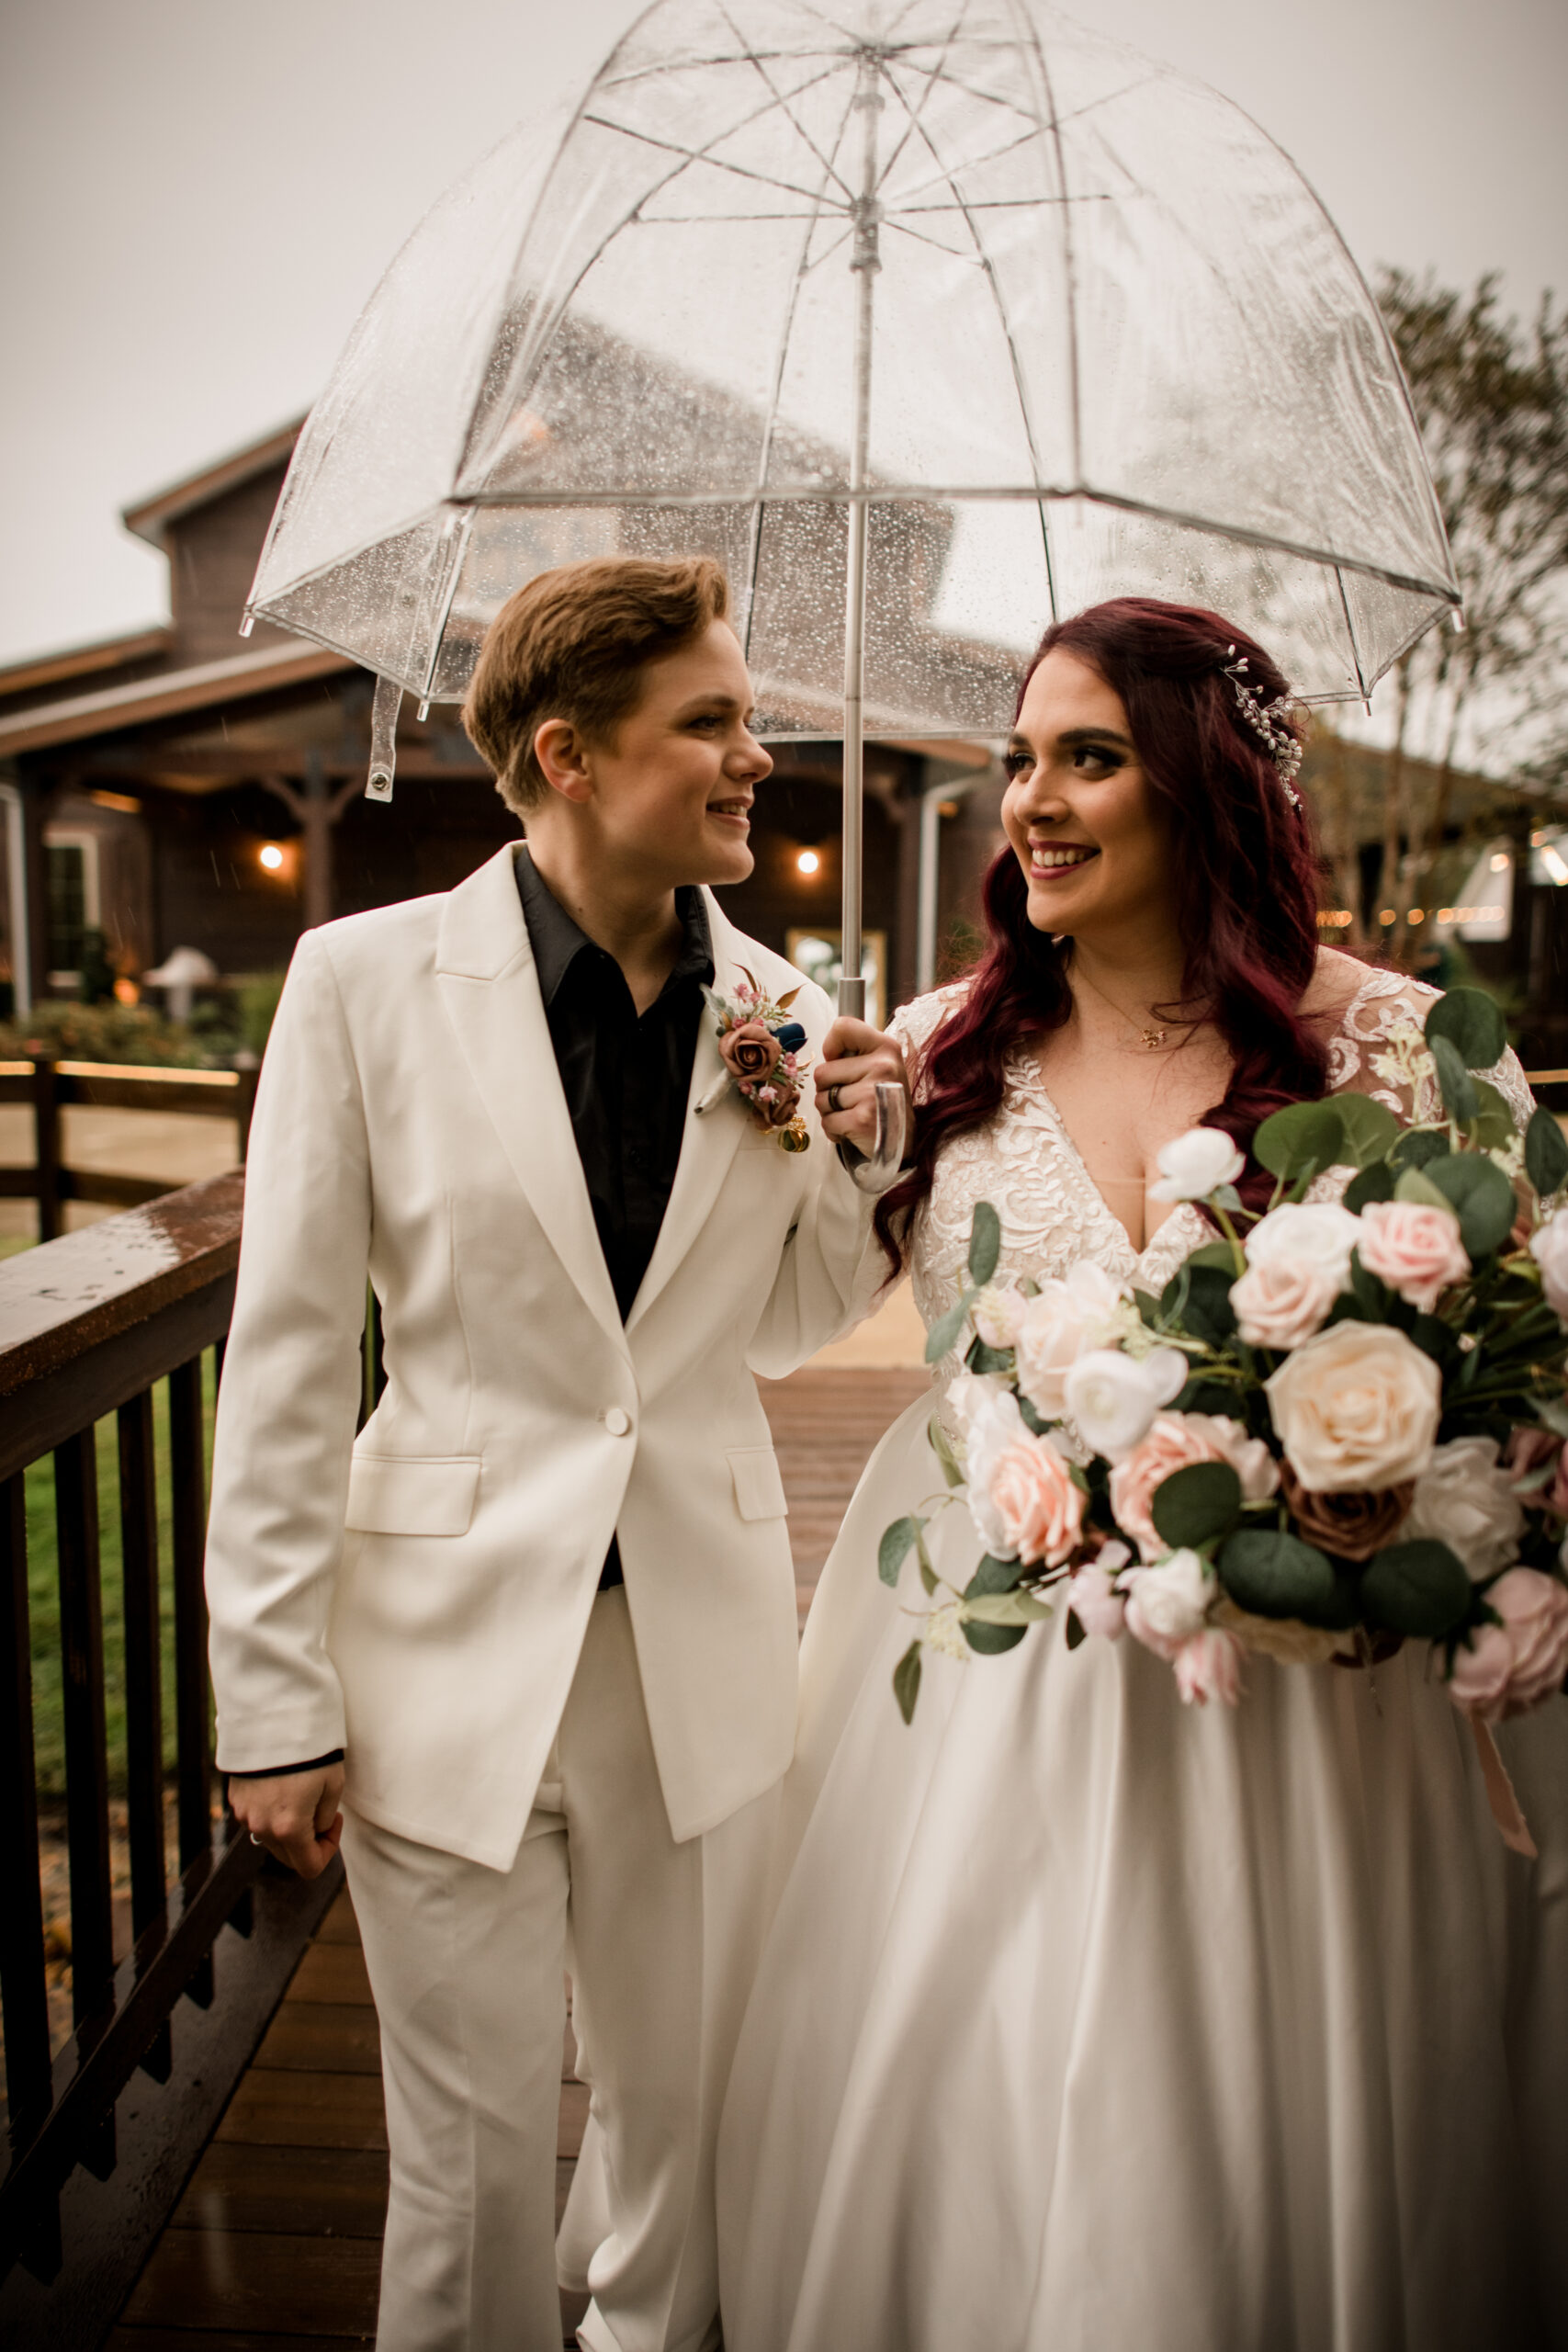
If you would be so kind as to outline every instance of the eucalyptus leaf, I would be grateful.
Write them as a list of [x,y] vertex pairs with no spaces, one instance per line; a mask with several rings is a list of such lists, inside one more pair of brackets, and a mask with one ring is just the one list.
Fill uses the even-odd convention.
[[1428,1128],[1404,1130],[1400,1136],[1387,1156],[1396,1170],[1423,1167],[1432,1159],[1445,1156],[1450,1150],[1447,1134]]
[[880,1579],[890,1588],[897,1586],[903,1563],[910,1549],[918,1542],[926,1521],[910,1514],[897,1520],[886,1528],[881,1537],[878,1553],[878,1571]]
[[1444,1104],[1450,1116],[1461,1125],[1466,1125],[1479,1116],[1480,1103],[1472,1080],[1458,1048],[1450,1038],[1440,1035],[1428,1040],[1436,1069]]
[[1478,1101],[1478,1113],[1471,1130],[1473,1142],[1483,1149],[1504,1148],[1511,1143],[1518,1132],[1511,1108],[1500,1091],[1486,1080],[1472,1075],[1471,1082]]
[[974,1208],[967,1262],[971,1281],[978,1288],[991,1281],[1000,1255],[1001,1226],[998,1211],[987,1200],[976,1201]]
[[1189,1464],[1169,1475],[1153,1492],[1149,1510],[1159,1535],[1173,1548],[1202,1545],[1227,1532],[1240,1518],[1243,1498],[1240,1481],[1230,1463],[1202,1462]]
[[1568,1407],[1551,1399],[1537,1398],[1534,1405],[1535,1414],[1541,1424],[1563,1438],[1568,1439]]
[[903,1719],[907,1725],[911,1722],[919,1694],[922,1671],[921,1643],[917,1639],[902,1656],[894,1672],[893,1689]]
[[1341,1124],[1344,1141],[1342,1159],[1363,1170],[1382,1159],[1402,1133],[1399,1120],[1385,1105],[1366,1095],[1348,1091],[1335,1096],[1333,1108]]
[[1228,1281],[1235,1278],[1235,1264],[1234,1251],[1230,1243],[1224,1240],[1218,1240],[1202,1245],[1190,1253],[1183,1263],[1190,1267],[1210,1267],[1221,1271]]
[[1074,1650],[1088,1638],[1086,1630],[1076,1611],[1069,1610],[1066,1620],[1066,1646],[1070,1651]]
[[1051,1606],[1029,1592],[1017,1590],[1011,1592],[980,1596],[964,1601],[964,1621],[992,1626],[1023,1626],[1050,1618],[1053,1613]]
[[1133,1293],[1134,1302],[1143,1323],[1147,1328],[1157,1329],[1161,1326],[1162,1313],[1160,1302],[1154,1295],[1135,1286]]
[[951,1441],[938,1415],[933,1414],[928,1427],[929,1441],[941,1466],[946,1485],[951,1489],[964,1486],[964,1473],[953,1452]]
[[1230,1536],[1218,1554],[1215,1564],[1221,1583],[1238,1606],[1253,1613],[1271,1617],[1311,1617],[1333,1607],[1337,1589],[1334,1567],[1325,1555],[1284,1530],[1244,1528]]
[[979,1375],[1011,1372],[1014,1359],[1011,1350],[997,1350],[976,1336],[966,1353],[964,1361],[967,1368]]
[[1007,1594],[1016,1587],[1027,1572],[1025,1564],[1018,1557],[1006,1561],[987,1553],[981,1560],[963,1596],[965,1603],[984,1597]]
[[1358,1250],[1351,1252],[1349,1288],[1370,1321],[1388,1320],[1393,1296],[1388,1285],[1364,1268]]
[[1253,1154],[1270,1173],[1290,1180],[1341,1163],[1346,1157],[1345,1129],[1337,1105],[1329,1102],[1293,1103],[1271,1114],[1259,1125],[1253,1138]]
[[919,1577],[924,1593],[929,1598],[933,1597],[938,1588],[939,1580],[922,1536],[917,1538],[916,1547]]
[[1453,1214],[1453,1204],[1447,1194],[1432,1182],[1424,1169],[1417,1167],[1406,1167],[1400,1174],[1395,1184],[1393,1196],[1396,1200],[1441,1209]]
[[1031,1433],[1037,1436],[1046,1434],[1052,1425],[1043,1417],[1027,1396],[1019,1391],[1017,1398],[1021,1418]]
[[975,1292],[967,1289],[956,1303],[931,1327],[926,1340],[925,1359],[928,1363],[936,1363],[955,1346],[974,1301]]
[[1527,1174],[1539,1195],[1547,1197],[1558,1191],[1568,1179],[1568,1143],[1555,1116],[1543,1107],[1535,1109],[1525,1134]]
[[1387,1629],[1409,1636],[1437,1640],[1457,1629],[1469,1618],[1472,1601],[1472,1582],[1462,1563],[1447,1544],[1434,1539],[1419,1539],[1382,1549],[1371,1559],[1361,1578],[1361,1598],[1368,1618]]
[[1021,1623],[997,1625],[987,1623],[964,1622],[963,1625],[964,1635],[971,1649],[981,1655],[997,1655],[1010,1649],[1023,1639],[1027,1627]]
[[1230,1291],[1235,1276],[1233,1261],[1224,1268],[1212,1265],[1193,1266],[1190,1261],[1180,1272],[1186,1284],[1186,1298],[1177,1314],[1182,1329],[1190,1336],[1217,1345],[1234,1334],[1237,1323],[1230,1303]]
[[1495,1000],[1481,989],[1461,987],[1450,989],[1431,1006],[1423,1027],[1427,1046],[1432,1047],[1439,1038],[1452,1045],[1468,1070],[1489,1069],[1499,1060],[1507,1045],[1504,1017]]
[[1378,1160],[1363,1167],[1359,1174],[1353,1178],[1344,1195],[1344,1205],[1355,1215],[1371,1203],[1391,1201],[1394,1195],[1396,1175],[1386,1160]]
[[1452,1154],[1429,1163],[1423,1172],[1425,1180],[1435,1185],[1459,1217],[1461,1239],[1472,1262],[1501,1248],[1506,1242],[1518,1211],[1513,1186],[1499,1167],[1483,1153]]

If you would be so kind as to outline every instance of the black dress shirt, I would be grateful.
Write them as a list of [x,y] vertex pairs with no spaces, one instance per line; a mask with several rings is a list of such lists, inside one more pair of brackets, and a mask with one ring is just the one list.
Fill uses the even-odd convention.
[[[702,989],[715,975],[705,902],[694,886],[675,893],[682,942],[660,997],[639,1016],[619,963],[586,935],[557,901],[524,848],[515,862],[518,885],[555,1056],[604,1258],[623,1322],[629,1312],[651,1259],[672,1189],[686,1124],[688,1098],[704,1005]],[[617,1544],[613,1540],[601,1579],[601,1590],[623,1580]]]
[[[704,1003],[701,988],[715,976],[706,906],[697,887],[678,889],[675,905],[683,935],[675,964],[659,997],[640,1017],[619,964],[586,936],[553,897],[524,848],[516,860],[517,881],[556,1058],[604,1253],[623,1322],[629,1312],[654,1250],[674,1180],[686,1123],[688,1099]],[[625,1581],[615,1537],[599,1580],[602,1590]],[[268,1768],[268,1776],[342,1760],[343,1751],[305,1763]],[[235,1780],[264,1775],[231,1772]]]

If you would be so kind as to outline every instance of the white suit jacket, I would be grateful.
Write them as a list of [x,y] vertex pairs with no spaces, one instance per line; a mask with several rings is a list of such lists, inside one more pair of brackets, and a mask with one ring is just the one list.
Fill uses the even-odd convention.
[[[511,1866],[561,1714],[612,1532],[616,1532],[663,1798],[678,1840],[708,1829],[781,1777],[792,1758],[796,1695],[796,1610],[784,1490],[751,1370],[782,1376],[852,1320],[878,1277],[868,1210],[805,1102],[811,1147],[792,1156],[759,1131],[733,1090],[698,1114],[723,1072],[713,1023],[703,1020],[678,1171],[656,1250],[625,1327],[617,1311],[552,1049],[509,846],[454,891],[344,920],[306,934],[296,952],[268,1046],[252,1131],[238,1292],[217,1421],[207,1569],[220,1770],[264,1769],[344,1747],[351,1803],[380,1826],[501,1870]],[[832,1013],[823,991],[732,927],[705,892],[720,992],[747,967],[774,998],[792,988],[814,1058]],[[355,1440],[367,1272],[383,1306],[388,1385]]]

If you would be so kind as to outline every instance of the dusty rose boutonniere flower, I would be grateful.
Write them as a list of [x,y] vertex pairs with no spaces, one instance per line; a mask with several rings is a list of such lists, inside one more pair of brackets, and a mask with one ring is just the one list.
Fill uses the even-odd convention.
[[708,1111],[732,1085],[747,1104],[754,1124],[791,1153],[807,1149],[811,1136],[799,1110],[804,1081],[797,1053],[807,1041],[803,1026],[789,1017],[797,990],[773,1003],[750,974],[742,970],[742,984],[733,999],[705,989],[705,996],[717,1023],[719,1054],[726,1074],[724,1080],[696,1105],[699,1112]]

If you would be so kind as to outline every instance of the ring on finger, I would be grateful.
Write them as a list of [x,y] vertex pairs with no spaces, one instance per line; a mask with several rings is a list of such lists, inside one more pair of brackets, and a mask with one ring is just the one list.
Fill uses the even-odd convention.
[[840,1082],[831,1083],[826,1092],[830,1114],[839,1114],[841,1111],[841,1087]]

